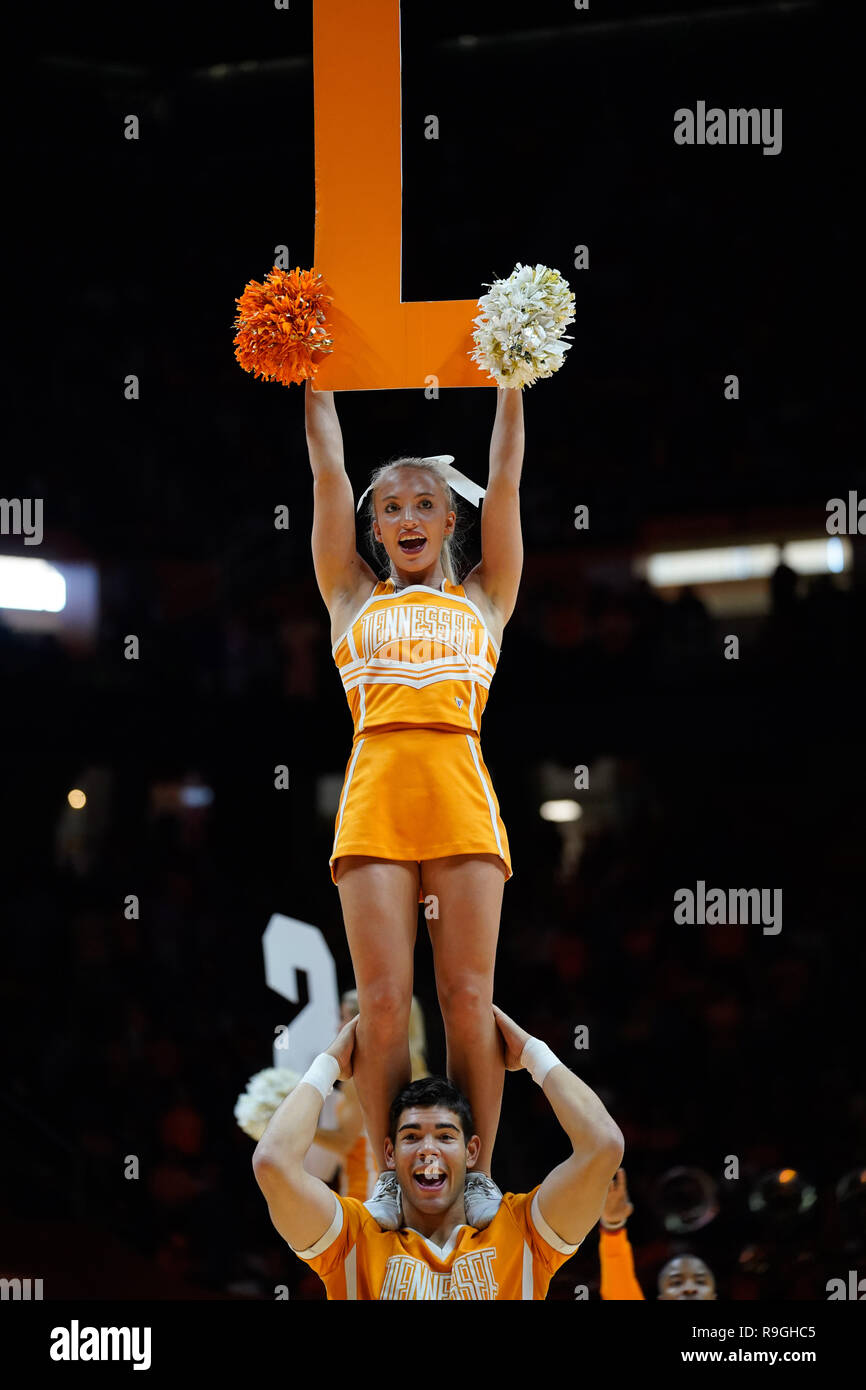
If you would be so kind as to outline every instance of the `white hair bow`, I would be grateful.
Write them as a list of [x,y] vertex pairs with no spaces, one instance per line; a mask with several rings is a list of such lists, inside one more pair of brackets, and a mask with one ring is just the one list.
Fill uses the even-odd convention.
[[[477,507],[485,494],[486,489],[478,485],[457,469],[452,467],[454,456],[446,455],[424,456],[421,462],[435,462],[445,465],[444,472],[448,482],[455,491]],[[365,489],[358,502],[356,511],[360,511],[361,506],[372,488],[372,484]]]

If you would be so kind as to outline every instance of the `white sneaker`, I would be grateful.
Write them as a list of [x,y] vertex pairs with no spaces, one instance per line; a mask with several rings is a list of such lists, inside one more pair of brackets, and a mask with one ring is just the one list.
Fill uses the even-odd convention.
[[364,1205],[378,1225],[385,1230],[399,1230],[402,1224],[402,1206],[400,1190],[395,1171],[387,1170],[379,1175],[373,1193]]
[[502,1193],[494,1181],[485,1174],[469,1172],[466,1176],[464,1194],[464,1207],[468,1224],[477,1229],[484,1229],[495,1216],[502,1201]]

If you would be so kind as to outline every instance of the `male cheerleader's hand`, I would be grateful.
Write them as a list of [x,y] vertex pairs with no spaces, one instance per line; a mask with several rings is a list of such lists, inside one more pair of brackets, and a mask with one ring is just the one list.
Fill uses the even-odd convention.
[[343,1081],[351,1079],[353,1073],[352,1064],[356,1029],[361,1015],[355,1015],[349,1022],[345,1024],[326,1052],[337,1060],[340,1066],[340,1072],[337,1079]]
[[523,1069],[523,1064],[520,1059],[525,1045],[531,1035],[525,1030],[521,1028],[494,1003],[492,1007],[496,1022],[505,1045],[505,1069],[510,1070],[518,1070]]
[[626,1175],[624,1168],[620,1167],[617,1171],[609,1186],[607,1195],[602,1210],[600,1219],[603,1227],[613,1230],[621,1228],[633,1212],[634,1208],[628,1193]]

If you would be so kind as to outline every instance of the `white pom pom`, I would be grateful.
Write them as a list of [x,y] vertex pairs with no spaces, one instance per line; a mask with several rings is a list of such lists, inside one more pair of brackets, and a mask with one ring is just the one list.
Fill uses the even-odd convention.
[[482,312],[474,321],[477,326],[473,336],[476,347],[470,355],[503,387],[520,388],[531,385],[538,379],[549,377],[560,368],[571,340],[563,331],[575,318],[574,308],[575,296],[559,272],[543,265],[524,266],[519,261],[512,274],[489,285],[489,293],[477,300]]
[[275,1111],[286,1096],[291,1093],[300,1080],[300,1075],[288,1069],[271,1067],[258,1072],[248,1081],[246,1091],[239,1096],[234,1109],[234,1115],[241,1129],[257,1142],[261,1138]]

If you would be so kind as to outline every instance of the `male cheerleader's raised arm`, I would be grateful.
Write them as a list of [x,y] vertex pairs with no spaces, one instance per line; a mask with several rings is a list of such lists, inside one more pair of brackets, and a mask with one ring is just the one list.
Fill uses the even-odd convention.
[[254,1152],[252,1162],[256,1180],[265,1197],[273,1225],[294,1250],[307,1250],[325,1234],[334,1219],[335,1197],[327,1185],[304,1169],[304,1159],[314,1141],[322,1106],[336,1079],[347,1080],[352,1076],[352,1056],[358,1018],[357,1014],[340,1032],[329,1048],[317,1057],[303,1077],[276,1110]]
[[505,1044],[505,1065],[508,1070],[527,1069],[542,1089],[572,1145],[572,1155],[552,1170],[540,1185],[537,1198],[541,1215],[554,1232],[567,1244],[578,1245],[598,1220],[612,1179],[620,1164],[625,1148],[622,1133],[597,1095],[559,1060],[541,1040],[534,1038],[494,1005],[493,1011]]
[[317,1128],[315,1141],[318,1146],[338,1155],[345,1156],[351,1151],[364,1129],[364,1117],[353,1087],[343,1089],[340,1093],[336,1127],[329,1129]]
[[342,435],[332,391],[314,391],[311,380],[307,379],[305,386],[305,419],[307,444],[314,485],[314,512],[312,534],[312,553],[318,587],[329,610],[343,595],[352,595],[365,581],[375,585],[376,575],[356,549],[355,507],[352,487],[345,467]]
[[469,577],[480,584],[488,600],[496,609],[504,626],[513,613],[518,593],[524,558],[520,516],[519,489],[524,453],[524,427],[522,393],[520,389],[498,387],[496,410],[490,445],[488,481],[481,509],[481,560]]

